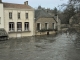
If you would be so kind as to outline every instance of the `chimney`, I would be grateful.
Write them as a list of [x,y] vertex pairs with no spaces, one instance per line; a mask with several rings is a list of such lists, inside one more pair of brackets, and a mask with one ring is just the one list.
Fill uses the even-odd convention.
[[2,0],[0,0],[0,3],[2,3]]
[[25,1],[24,4],[27,5],[28,5],[28,1]]

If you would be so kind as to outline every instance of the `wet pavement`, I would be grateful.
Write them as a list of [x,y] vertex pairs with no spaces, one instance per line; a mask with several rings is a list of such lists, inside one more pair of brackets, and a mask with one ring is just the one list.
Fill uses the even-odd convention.
[[80,60],[80,42],[79,37],[76,33],[74,34],[62,33],[64,34],[58,34],[54,36],[55,35],[46,36],[42,36],[30,37],[22,38],[12,39],[4,41],[0,41],[0,60]]

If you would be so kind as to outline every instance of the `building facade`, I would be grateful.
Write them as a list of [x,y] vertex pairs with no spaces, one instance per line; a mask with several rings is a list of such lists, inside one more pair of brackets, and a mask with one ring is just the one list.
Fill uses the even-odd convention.
[[3,8],[3,4],[0,0],[0,28],[4,28],[4,14],[3,16],[4,13]]
[[45,10],[41,9],[39,10],[35,10],[35,34],[38,35],[46,35],[49,31],[49,34],[54,34],[57,27],[57,22],[54,17],[47,13]]
[[22,37],[31,36],[35,35],[34,28],[34,9],[30,6],[28,5],[28,1],[24,2],[24,4],[20,4],[10,3],[5,3],[0,0],[0,11],[1,9],[0,14],[0,21],[1,25],[0,23],[0,28],[4,28],[8,34],[10,38],[15,37]]

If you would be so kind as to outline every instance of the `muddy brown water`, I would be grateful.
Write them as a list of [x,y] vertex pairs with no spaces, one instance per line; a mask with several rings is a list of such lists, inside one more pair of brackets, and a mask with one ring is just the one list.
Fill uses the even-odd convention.
[[73,34],[65,33],[61,33],[63,34],[58,34],[54,36],[55,35],[43,36],[30,37],[22,38],[15,39],[11,39],[4,41],[0,41],[0,60],[80,60],[80,44],[79,35],[75,33]]

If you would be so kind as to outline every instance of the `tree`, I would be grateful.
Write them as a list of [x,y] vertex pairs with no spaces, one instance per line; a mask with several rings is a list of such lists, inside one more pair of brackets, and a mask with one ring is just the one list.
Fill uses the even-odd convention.
[[56,17],[58,13],[58,11],[56,7],[55,7],[53,11],[53,12],[55,15]]
[[69,0],[69,4],[71,5],[75,5],[74,6],[76,9],[76,13],[80,12],[80,0]]
[[69,1],[68,4],[64,4],[60,5],[63,7],[66,6],[62,13],[59,15],[61,18],[61,22],[64,24],[69,24],[69,21],[71,17],[75,15],[76,11],[75,13],[76,10],[75,9],[74,3],[73,5],[71,1]]
[[42,9],[42,7],[40,6],[38,6],[38,9]]
[[68,7],[64,10],[63,14],[66,22],[64,23],[69,24],[69,21],[71,17],[75,15],[75,10],[74,6],[69,6],[71,7],[67,6]]

